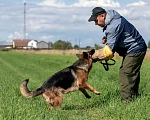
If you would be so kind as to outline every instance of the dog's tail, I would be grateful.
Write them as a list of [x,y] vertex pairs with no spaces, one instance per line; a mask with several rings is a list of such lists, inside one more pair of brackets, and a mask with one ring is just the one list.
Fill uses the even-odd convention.
[[22,94],[24,96],[28,98],[32,98],[42,94],[45,90],[41,88],[38,88],[38,89],[34,91],[30,91],[27,86],[27,85],[29,81],[29,79],[27,79],[23,81],[20,85],[20,91]]

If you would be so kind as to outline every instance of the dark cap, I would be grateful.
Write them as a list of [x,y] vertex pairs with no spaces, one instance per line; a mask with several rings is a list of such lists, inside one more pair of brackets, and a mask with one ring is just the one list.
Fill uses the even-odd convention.
[[92,10],[92,14],[88,21],[90,22],[91,21],[95,21],[98,15],[100,15],[104,13],[106,13],[105,9],[104,9],[100,7],[96,7]]

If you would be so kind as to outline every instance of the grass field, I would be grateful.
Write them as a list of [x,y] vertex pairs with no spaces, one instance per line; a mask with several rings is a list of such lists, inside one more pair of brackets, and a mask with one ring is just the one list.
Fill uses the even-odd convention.
[[105,71],[101,64],[95,63],[89,75],[88,83],[92,85],[97,90],[101,92],[100,96],[95,95],[89,91],[87,92],[93,97],[90,99],[86,99],[83,94],[78,91],[67,94],[64,95],[64,100],[62,106],[60,110],[55,109],[49,110],[47,108],[47,104],[44,99],[40,96],[32,99],[28,99],[22,96],[19,90],[19,84],[25,79],[29,77],[30,81],[28,86],[30,90],[34,90],[42,85],[43,82],[49,77],[56,72],[70,65],[77,60],[77,57],[73,55],[63,55],[41,54],[31,54],[23,53],[8,51],[0,51],[0,120],[150,120],[150,93],[149,95],[150,87],[150,68],[150,63],[148,59],[145,59],[143,65],[141,69],[141,75],[140,94],[142,95],[132,102],[128,104],[123,104],[120,100],[118,71],[121,63],[121,59],[117,59],[115,65],[110,67],[110,71]]

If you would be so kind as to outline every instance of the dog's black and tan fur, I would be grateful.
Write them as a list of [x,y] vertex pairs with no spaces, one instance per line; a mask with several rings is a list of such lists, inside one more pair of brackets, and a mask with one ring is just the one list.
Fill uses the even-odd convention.
[[23,81],[20,86],[20,90],[23,96],[27,97],[28,98],[32,98],[42,94],[48,103],[48,107],[49,109],[52,107],[58,107],[58,109],[61,105],[63,100],[62,94],[68,93],[74,91],[79,90],[84,94],[86,98],[91,98],[91,96],[87,93],[85,89],[87,89],[98,95],[101,94],[93,88],[93,87],[86,83],[87,79],[88,79],[88,75],[92,67],[92,55],[94,54],[95,50],[90,50],[92,51],[84,52],[82,53],[84,54],[78,54],[77,56],[79,59],[72,65],[56,73],[52,76],[46,81],[45,81],[41,87],[34,91],[29,91],[28,87],[27,86],[29,80],[28,79]]

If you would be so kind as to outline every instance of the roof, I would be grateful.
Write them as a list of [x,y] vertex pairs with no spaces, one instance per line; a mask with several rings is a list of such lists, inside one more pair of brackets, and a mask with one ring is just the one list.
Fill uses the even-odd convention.
[[48,44],[48,43],[44,41],[40,41],[39,43],[38,41],[38,45],[40,43],[44,43]]
[[26,47],[27,46],[29,41],[32,41],[29,39],[15,39],[13,40],[15,47]]

